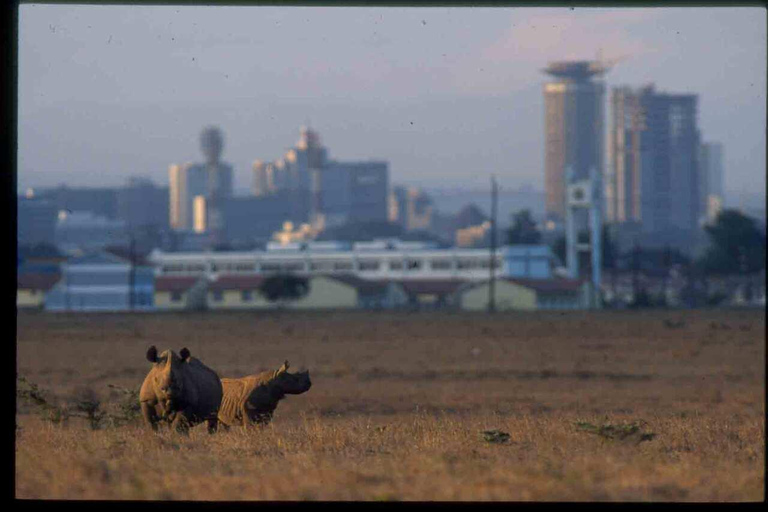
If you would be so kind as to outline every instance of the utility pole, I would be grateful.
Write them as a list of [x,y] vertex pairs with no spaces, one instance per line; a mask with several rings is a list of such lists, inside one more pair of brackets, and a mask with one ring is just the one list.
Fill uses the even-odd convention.
[[66,262],[63,266],[64,287],[65,303],[65,311],[70,311],[70,300],[69,277],[69,270]]
[[135,299],[134,295],[135,285],[135,239],[132,233],[130,236],[129,253],[129,264],[130,262],[129,271],[129,311],[133,311],[134,307]]
[[639,261],[640,251],[638,246],[635,241],[632,252],[632,280],[633,302],[637,303],[638,291],[638,281]]
[[666,245],[664,250],[663,263],[663,277],[662,292],[665,306],[667,305],[667,301],[669,284],[669,280],[671,269],[671,249],[669,245]]
[[497,184],[494,176],[492,174],[491,179],[491,225],[490,240],[491,244],[489,272],[490,272],[489,285],[489,294],[488,309],[489,313],[495,312],[495,278],[496,248],[497,242],[496,238],[497,232],[497,204],[498,200],[497,195]]

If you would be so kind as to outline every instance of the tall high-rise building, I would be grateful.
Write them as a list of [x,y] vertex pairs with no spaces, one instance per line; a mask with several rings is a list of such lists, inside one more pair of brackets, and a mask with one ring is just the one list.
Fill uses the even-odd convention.
[[325,225],[329,227],[349,222],[387,221],[388,212],[388,163],[381,161],[357,162],[345,162],[329,161],[323,169],[313,169],[313,214],[323,216]]
[[432,198],[422,190],[416,187],[394,186],[389,195],[389,211],[388,218],[389,222],[396,223],[400,225],[405,231],[429,230],[432,226],[434,214],[434,204]]
[[723,149],[721,143],[713,142],[701,144],[699,153],[701,205],[702,219],[703,223],[713,223],[723,208],[724,200]]
[[216,242],[223,228],[222,224],[223,220],[220,210],[222,203],[232,196],[233,184],[233,167],[219,159],[223,148],[223,136],[218,128],[208,127],[201,133],[201,148],[205,157],[205,163],[173,165],[169,169],[169,201],[170,227],[175,230],[191,230],[195,228],[194,203],[196,197],[201,196],[205,199],[206,211],[204,217],[205,226],[201,225],[199,215],[197,228],[209,232],[212,236],[212,241]]
[[258,197],[267,197],[280,194],[291,202],[290,220],[295,224],[310,222],[330,227],[353,221],[387,220],[388,163],[380,161],[354,162],[341,162],[328,159],[328,150],[323,147],[317,132],[302,126],[299,141],[279,159],[272,162],[255,161],[253,167],[253,194]]
[[697,123],[697,96],[690,94],[668,94],[656,92],[652,84],[635,90],[625,87],[613,89],[611,96],[611,105],[609,147],[609,166],[606,183],[606,220],[620,227],[633,227],[633,231],[643,245],[674,246],[682,250],[690,250],[698,235],[701,206],[699,175],[699,133]]
[[603,173],[603,149],[604,83],[592,79],[603,75],[608,69],[605,64],[595,61],[568,61],[551,63],[543,71],[554,79],[544,84],[545,114],[545,176],[546,212],[549,219],[562,221],[565,216],[566,173],[571,170],[573,180],[587,179],[593,167],[598,173]]
[[280,158],[272,162],[265,162],[261,160],[256,160],[253,165],[253,196],[265,196],[273,194],[279,191],[292,190],[310,190],[312,186],[312,170],[323,169],[327,164],[327,151],[321,144],[318,134],[314,131],[306,127],[301,127],[299,141]]

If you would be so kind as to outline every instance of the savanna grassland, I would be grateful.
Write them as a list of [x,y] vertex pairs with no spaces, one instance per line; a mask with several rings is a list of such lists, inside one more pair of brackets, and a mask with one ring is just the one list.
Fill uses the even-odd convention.
[[[758,501],[764,499],[765,407],[765,311],[706,311],[590,312],[549,312],[504,314],[347,312],[90,315],[19,313],[17,320],[17,374],[39,387],[48,403],[63,409],[86,397],[102,411],[110,411],[127,396],[123,391],[138,388],[150,367],[144,356],[150,344],[179,351],[183,346],[222,376],[236,377],[278,367],[287,358],[293,370],[308,367],[314,385],[308,393],[283,399],[270,426],[245,430],[238,427],[209,436],[203,424],[185,436],[165,430],[155,434],[131,418],[121,423],[74,418],[54,423],[42,408],[18,397],[16,441],[16,498],[224,500],[505,500]],[[498,443],[488,430],[501,430]]]

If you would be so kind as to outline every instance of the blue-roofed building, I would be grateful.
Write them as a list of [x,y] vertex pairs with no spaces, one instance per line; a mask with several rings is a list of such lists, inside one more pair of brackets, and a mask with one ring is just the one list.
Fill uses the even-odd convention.
[[557,258],[551,250],[549,246],[543,245],[509,245],[501,248],[500,251],[503,259],[501,275],[511,278],[544,279],[549,279],[553,278],[552,269]]
[[153,309],[154,277],[151,267],[140,265],[132,266],[129,259],[121,257],[106,251],[101,251],[72,258],[61,266],[61,279],[48,293],[45,304],[46,311],[126,311],[131,310],[144,311]]

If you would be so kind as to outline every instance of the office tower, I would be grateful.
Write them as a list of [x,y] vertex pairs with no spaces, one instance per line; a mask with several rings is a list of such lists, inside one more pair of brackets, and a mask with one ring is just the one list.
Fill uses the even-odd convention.
[[172,229],[183,231],[192,229],[194,222],[194,198],[198,196],[205,196],[207,191],[207,183],[204,165],[188,163],[181,165],[171,165],[169,169],[170,223]]
[[388,220],[393,223],[397,223],[406,231],[428,230],[432,228],[434,209],[434,203],[431,197],[422,190],[416,187],[394,186],[389,196],[389,211]]
[[543,70],[554,79],[544,84],[545,114],[545,192],[546,214],[549,219],[562,221],[565,216],[566,169],[572,169],[572,180],[587,179],[592,167],[600,174],[603,170],[603,145],[604,83],[591,80],[602,75],[609,69],[604,63],[593,61],[553,62]]
[[327,151],[322,145],[316,132],[306,127],[301,127],[299,139],[295,146],[287,150],[281,158],[271,162],[256,160],[253,165],[253,196],[263,197],[280,194],[289,199],[291,207],[291,220],[295,223],[303,223],[308,221],[311,215],[317,199],[313,191],[313,172],[326,167]]
[[398,224],[402,227],[405,228],[407,224],[407,189],[403,186],[393,186],[388,197],[388,222]]
[[722,210],[724,201],[723,170],[723,151],[721,143],[713,142],[701,143],[699,155],[701,200],[702,223],[713,223]]
[[138,177],[131,177],[125,186],[116,190],[117,212],[117,218],[125,221],[128,228],[133,229],[151,226],[162,230],[168,228],[169,193],[167,187],[157,187],[150,179]]
[[28,197],[19,197],[17,204],[17,244],[22,245],[53,244],[54,242],[58,211],[54,203],[49,200],[37,198],[31,195]]
[[299,141],[280,158],[272,162],[265,162],[261,160],[256,160],[253,165],[253,196],[264,196],[287,190],[310,190],[312,185],[311,171],[324,168],[327,160],[327,151],[321,144],[318,134],[314,131],[306,127],[301,127]]
[[302,126],[299,141],[280,158],[271,162],[256,160],[253,166],[253,195],[259,197],[267,197],[280,194],[290,202],[290,219],[295,225],[310,222],[329,227],[351,222],[387,221],[388,163],[379,161],[341,162],[328,159],[328,150],[322,146],[319,135],[312,130]]
[[201,134],[201,148],[205,157],[205,163],[177,165],[170,165],[169,172],[170,225],[173,230],[192,230],[195,224],[194,213],[194,201],[197,196],[204,196],[206,209],[204,230],[211,234],[213,244],[219,241],[223,227],[220,209],[222,203],[232,196],[233,180],[233,167],[219,159],[223,148],[223,136],[217,127],[207,127]]
[[611,96],[611,122],[609,141],[609,170],[606,182],[606,220],[620,228],[625,227],[633,229],[638,242],[648,246],[662,246],[671,245],[685,251],[689,250],[697,237],[701,202],[699,182],[699,134],[697,126],[697,96],[690,94],[668,94],[656,92],[652,84],[635,90],[625,87],[613,89]]
[[325,226],[329,227],[351,222],[361,222],[388,221],[388,163],[372,161],[366,162],[345,162],[329,161],[324,168],[313,170],[313,214],[323,216]]
[[274,172],[271,163],[266,163],[260,160],[256,160],[253,165],[253,175],[254,177],[252,191],[252,196],[260,197],[269,195],[275,191],[274,176]]

